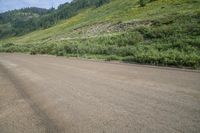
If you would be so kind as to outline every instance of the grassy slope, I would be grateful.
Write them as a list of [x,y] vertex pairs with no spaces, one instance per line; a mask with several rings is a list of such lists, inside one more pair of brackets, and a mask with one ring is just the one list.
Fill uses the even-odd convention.
[[99,8],[95,9],[88,9],[81,12],[76,16],[68,20],[60,22],[60,23],[53,27],[45,30],[36,31],[21,37],[13,38],[12,37],[12,42],[21,43],[28,43],[39,42],[37,41],[48,39],[52,37],[58,36],[65,33],[67,38],[67,33],[71,32],[72,29],[75,28],[95,23],[106,22],[130,21],[131,20],[145,19],[145,20],[157,18],[162,17],[165,15],[173,14],[174,13],[178,13],[182,14],[195,12],[198,8],[200,6],[200,2],[197,2],[197,4],[191,4],[190,6],[190,0],[159,0],[155,2],[153,2],[144,7],[139,7],[137,0],[114,0],[111,3]]
[[[20,45],[30,45],[30,48],[35,45],[38,49],[42,45],[54,44],[60,48],[66,49],[66,44],[68,48],[63,54],[62,51],[55,54],[59,55],[73,54],[82,56],[89,55],[107,55],[109,59],[117,59],[145,63],[169,65],[192,66],[194,67],[199,66],[200,55],[199,50],[199,44],[197,46],[184,45],[184,48],[177,49],[178,47],[171,46],[173,38],[176,42],[175,45],[180,38],[180,37],[173,37],[178,34],[185,39],[182,43],[186,40],[194,41],[195,43],[199,43],[199,37],[198,33],[193,36],[186,35],[186,28],[190,22],[188,21],[192,21],[191,26],[194,22],[195,28],[199,28],[199,21],[200,3],[198,0],[159,0],[149,3],[144,7],[140,7],[137,0],[111,0],[113,1],[99,8],[93,8],[82,10],[79,14],[52,27],[48,29],[36,31],[20,37],[9,38],[4,40],[1,40],[0,43],[5,44],[11,42]],[[147,20],[160,21],[161,26],[152,25],[149,29],[148,25],[139,25],[139,27],[146,27],[147,29],[139,29],[133,30],[133,35],[124,35],[124,32],[129,33],[129,30],[108,32],[104,31],[98,32],[99,29],[93,33],[89,34],[85,31],[90,31],[91,27],[100,26],[108,24],[113,25],[118,23],[122,23],[138,21],[142,22]],[[125,39],[123,38],[139,40],[132,45],[124,46],[123,43],[129,43],[130,41],[125,40],[124,42],[112,40],[112,38],[106,37],[99,37],[99,35],[110,36]],[[118,51],[125,48],[143,52],[145,55],[137,55],[137,52],[130,54],[122,54]],[[156,33],[160,32],[162,34],[167,31],[172,32],[177,27],[182,30],[170,34],[171,36],[164,35],[160,37]],[[162,24],[166,20],[172,19],[176,20],[171,25]],[[102,49],[102,48],[112,52],[95,52],[90,49]],[[154,38],[145,34],[147,31],[158,36]],[[48,53],[50,52],[39,52],[36,50],[32,50],[37,53]],[[184,55],[187,54],[187,57],[176,57],[179,55]],[[192,63],[187,61],[191,58],[194,58]],[[175,54],[173,58],[167,56],[171,54]],[[123,48],[117,44],[122,42]],[[185,61],[177,62],[179,58]],[[160,47],[167,47],[162,51]],[[164,56],[161,60],[157,56]],[[139,31],[142,36],[142,40],[138,33]],[[76,32],[79,28],[82,32]],[[147,56],[152,58],[143,59]],[[146,44],[151,44],[151,46],[146,46]],[[54,55],[54,51],[49,53]],[[167,40],[166,38],[171,38],[171,40]],[[87,35],[88,39],[84,39]],[[73,52],[78,50],[81,52]],[[189,49],[190,51],[185,50],[183,49]],[[181,21],[178,21],[180,17]],[[67,45],[73,45],[70,47]],[[18,49],[13,51],[19,51]],[[151,53],[147,52],[151,51]],[[160,19],[165,18],[167,19]],[[166,60],[168,61],[161,61]]]

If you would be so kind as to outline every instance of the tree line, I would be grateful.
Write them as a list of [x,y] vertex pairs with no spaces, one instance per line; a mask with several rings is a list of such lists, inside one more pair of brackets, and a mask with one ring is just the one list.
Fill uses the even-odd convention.
[[0,14],[0,38],[2,38],[10,36],[15,36],[22,35],[29,32],[39,29],[44,29],[50,27],[55,24],[60,20],[69,18],[77,14],[79,10],[90,7],[94,7],[97,8],[104,4],[109,2],[111,0],[73,0],[72,2],[68,3],[62,4],[56,9],[53,8],[49,9],[35,8],[37,7],[25,8],[23,9],[10,11],[3,13]]

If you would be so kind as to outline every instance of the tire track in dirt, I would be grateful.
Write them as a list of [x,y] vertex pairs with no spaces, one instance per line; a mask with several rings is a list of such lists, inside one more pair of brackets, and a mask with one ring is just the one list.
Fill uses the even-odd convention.
[[[91,61],[86,60],[68,59],[62,57],[42,56],[40,55],[36,56],[21,54],[0,54],[0,61],[6,74],[1,74],[1,67],[0,70],[0,81],[8,81],[7,78],[15,84],[10,87],[5,84],[0,82],[0,103],[0,130],[3,129],[3,133],[32,133],[56,132],[75,133],[134,133],[171,133],[169,132],[177,133],[184,132],[195,133],[199,133],[200,129],[199,125],[200,123],[200,94],[199,85],[200,73],[192,70],[187,70],[136,65],[119,63],[110,63]],[[8,103],[6,99],[9,95],[1,95],[7,90],[11,96],[17,93],[23,96],[17,96],[23,101],[19,106],[15,106],[16,100],[9,97],[9,109],[5,105]],[[4,120],[8,123],[13,120],[20,131],[16,132],[14,128],[4,127],[1,124]],[[25,116],[29,118],[30,114],[34,115],[33,122],[24,119]],[[32,106],[28,108],[23,108],[23,104]],[[22,122],[17,124],[18,120]]]
[[25,91],[26,87],[23,85],[22,81],[18,80],[16,76],[11,72],[7,69],[0,63],[0,69],[4,74],[5,72],[5,77],[3,78],[6,78],[11,81],[14,85],[14,86],[19,94],[30,106],[34,113],[34,114],[38,116],[42,123],[40,124],[43,124],[38,126],[43,126],[45,128],[45,132],[48,133],[62,133],[63,131],[57,124],[53,122],[53,119],[52,121],[44,111],[39,108],[35,102],[31,100],[29,94]]

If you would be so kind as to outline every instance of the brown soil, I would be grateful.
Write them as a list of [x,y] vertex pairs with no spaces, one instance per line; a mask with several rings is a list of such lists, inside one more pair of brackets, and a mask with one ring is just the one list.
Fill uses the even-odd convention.
[[60,57],[42,56],[34,56],[22,54],[0,54],[0,133],[39,133],[50,132],[54,133],[58,132],[75,133],[163,133],[200,133],[200,73],[196,72],[177,69],[151,67],[138,65],[132,65],[115,63],[115,64],[102,62],[86,61],[75,59],[68,59]]

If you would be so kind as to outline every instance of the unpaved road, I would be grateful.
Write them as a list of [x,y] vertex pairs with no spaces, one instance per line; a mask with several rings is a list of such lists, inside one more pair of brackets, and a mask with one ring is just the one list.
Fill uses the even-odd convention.
[[42,56],[35,56],[20,54],[0,54],[0,133],[83,133],[200,133],[200,72],[185,71],[176,69],[172,70],[164,68],[150,67],[135,65],[106,63],[102,62],[86,61],[74,59],[68,59],[60,57]]

